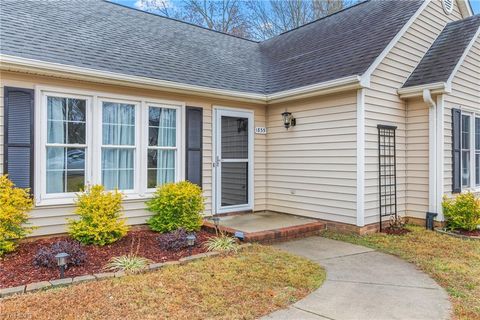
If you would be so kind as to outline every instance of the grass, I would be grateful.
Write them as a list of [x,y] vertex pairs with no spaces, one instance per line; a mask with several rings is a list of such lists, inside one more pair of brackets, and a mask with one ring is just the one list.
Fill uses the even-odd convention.
[[446,289],[450,296],[454,309],[456,319],[480,319],[480,241],[464,240],[436,233],[417,226],[408,226],[411,232],[402,236],[397,236],[381,234],[375,234],[363,236],[340,234],[328,231],[323,236],[369,247],[398,256],[414,264],[427,273]]
[[82,284],[60,289],[54,289],[16,297],[0,302],[1,315],[24,315],[31,319],[198,319],[254,319],[286,306],[300,299],[321,285],[325,278],[325,271],[316,264],[307,260],[270,247],[255,245],[240,251],[234,255],[213,257],[183,265],[169,266],[156,272]]

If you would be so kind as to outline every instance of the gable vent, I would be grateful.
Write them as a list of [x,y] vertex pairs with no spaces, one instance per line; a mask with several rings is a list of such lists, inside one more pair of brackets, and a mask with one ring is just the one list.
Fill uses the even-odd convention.
[[453,1],[455,0],[442,0],[443,8],[446,14],[451,14],[453,10]]

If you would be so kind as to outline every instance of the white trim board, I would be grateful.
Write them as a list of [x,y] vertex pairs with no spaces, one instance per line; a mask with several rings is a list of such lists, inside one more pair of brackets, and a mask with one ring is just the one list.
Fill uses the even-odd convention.
[[231,90],[219,89],[195,85],[184,84],[182,83],[117,73],[42,61],[0,54],[0,70],[19,72],[27,72],[42,75],[93,82],[97,82],[116,85],[124,85],[184,94],[191,93],[198,95],[203,96],[261,104],[276,103],[332,93],[351,89],[355,89],[363,87],[360,76],[355,75],[284,91],[268,95]]
[[361,227],[365,225],[365,89],[359,89],[357,92],[357,149],[356,153],[357,159],[357,199],[356,197],[357,204],[356,208],[357,214],[357,218],[356,222],[357,226]]

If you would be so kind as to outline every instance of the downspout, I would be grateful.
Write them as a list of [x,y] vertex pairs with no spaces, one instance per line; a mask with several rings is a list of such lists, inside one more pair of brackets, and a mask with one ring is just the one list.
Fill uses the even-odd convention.
[[436,161],[437,150],[436,149],[437,143],[437,138],[436,103],[432,98],[431,93],[429,89],[424,89],[422,94],[423,100],[429,107],[429,209],[428,207],[429,212],[437,212],[437,183],[436,174],[437,170]]

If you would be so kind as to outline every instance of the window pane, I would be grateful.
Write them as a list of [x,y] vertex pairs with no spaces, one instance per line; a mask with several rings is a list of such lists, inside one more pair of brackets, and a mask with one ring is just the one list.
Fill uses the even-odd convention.
[[86,101],[79,99],[62,98],[56,97],[47,97],[47,116],[48,120],[47,125],[47,143],[70,144],[85,144],[86,136],[86,126],[85,122],[86,118]]
[[134,186],[134,149],[108,148],[104,148],[102,151],[102,184],[109,190],[117,189],[122,190],[131,190]]
[[475,148],[476,150],[480,150],[480,118],[475,118]]
[[67,107],[66,98],[54,97],[49,97],[51,96],[47,97],[47,106],[48,120],[57,120],[64,121],[66,118],[67,111]]
[[470,186],[470,152],[468,151],[462,151],[462,186]]
[[68,108],[67,119],[68,121],[81,122],[85,122],[86,120],[86,102],[85,100],[77,99],[68,99]]
[[176,146],[176,110],[174,109],[163,108],[153,107],[149,107],[149,146],[174,147]]
[[85,135],[86,125],[87,124],[83,123],[67,122],[68,132],[68,144],[85,144]]
[[105,102],[103,104],[103,145],[135,145],[135,105],[115,103]]
[[85,184],[85,149],[81,148],[49,147],[47,149],[47,175],[46,179],[47,189],[47,193],[79,192]]
[[480,185],[480,153],[476,153],[478,154],[475,154],[475,183],[477,186]]
[[148,150],[148,183],[147,181],[148,188],[155,188],[156,186],[175,181],[175,150]]
[[462,115],[462,149],[470,149],[470,116],[464,115]]

